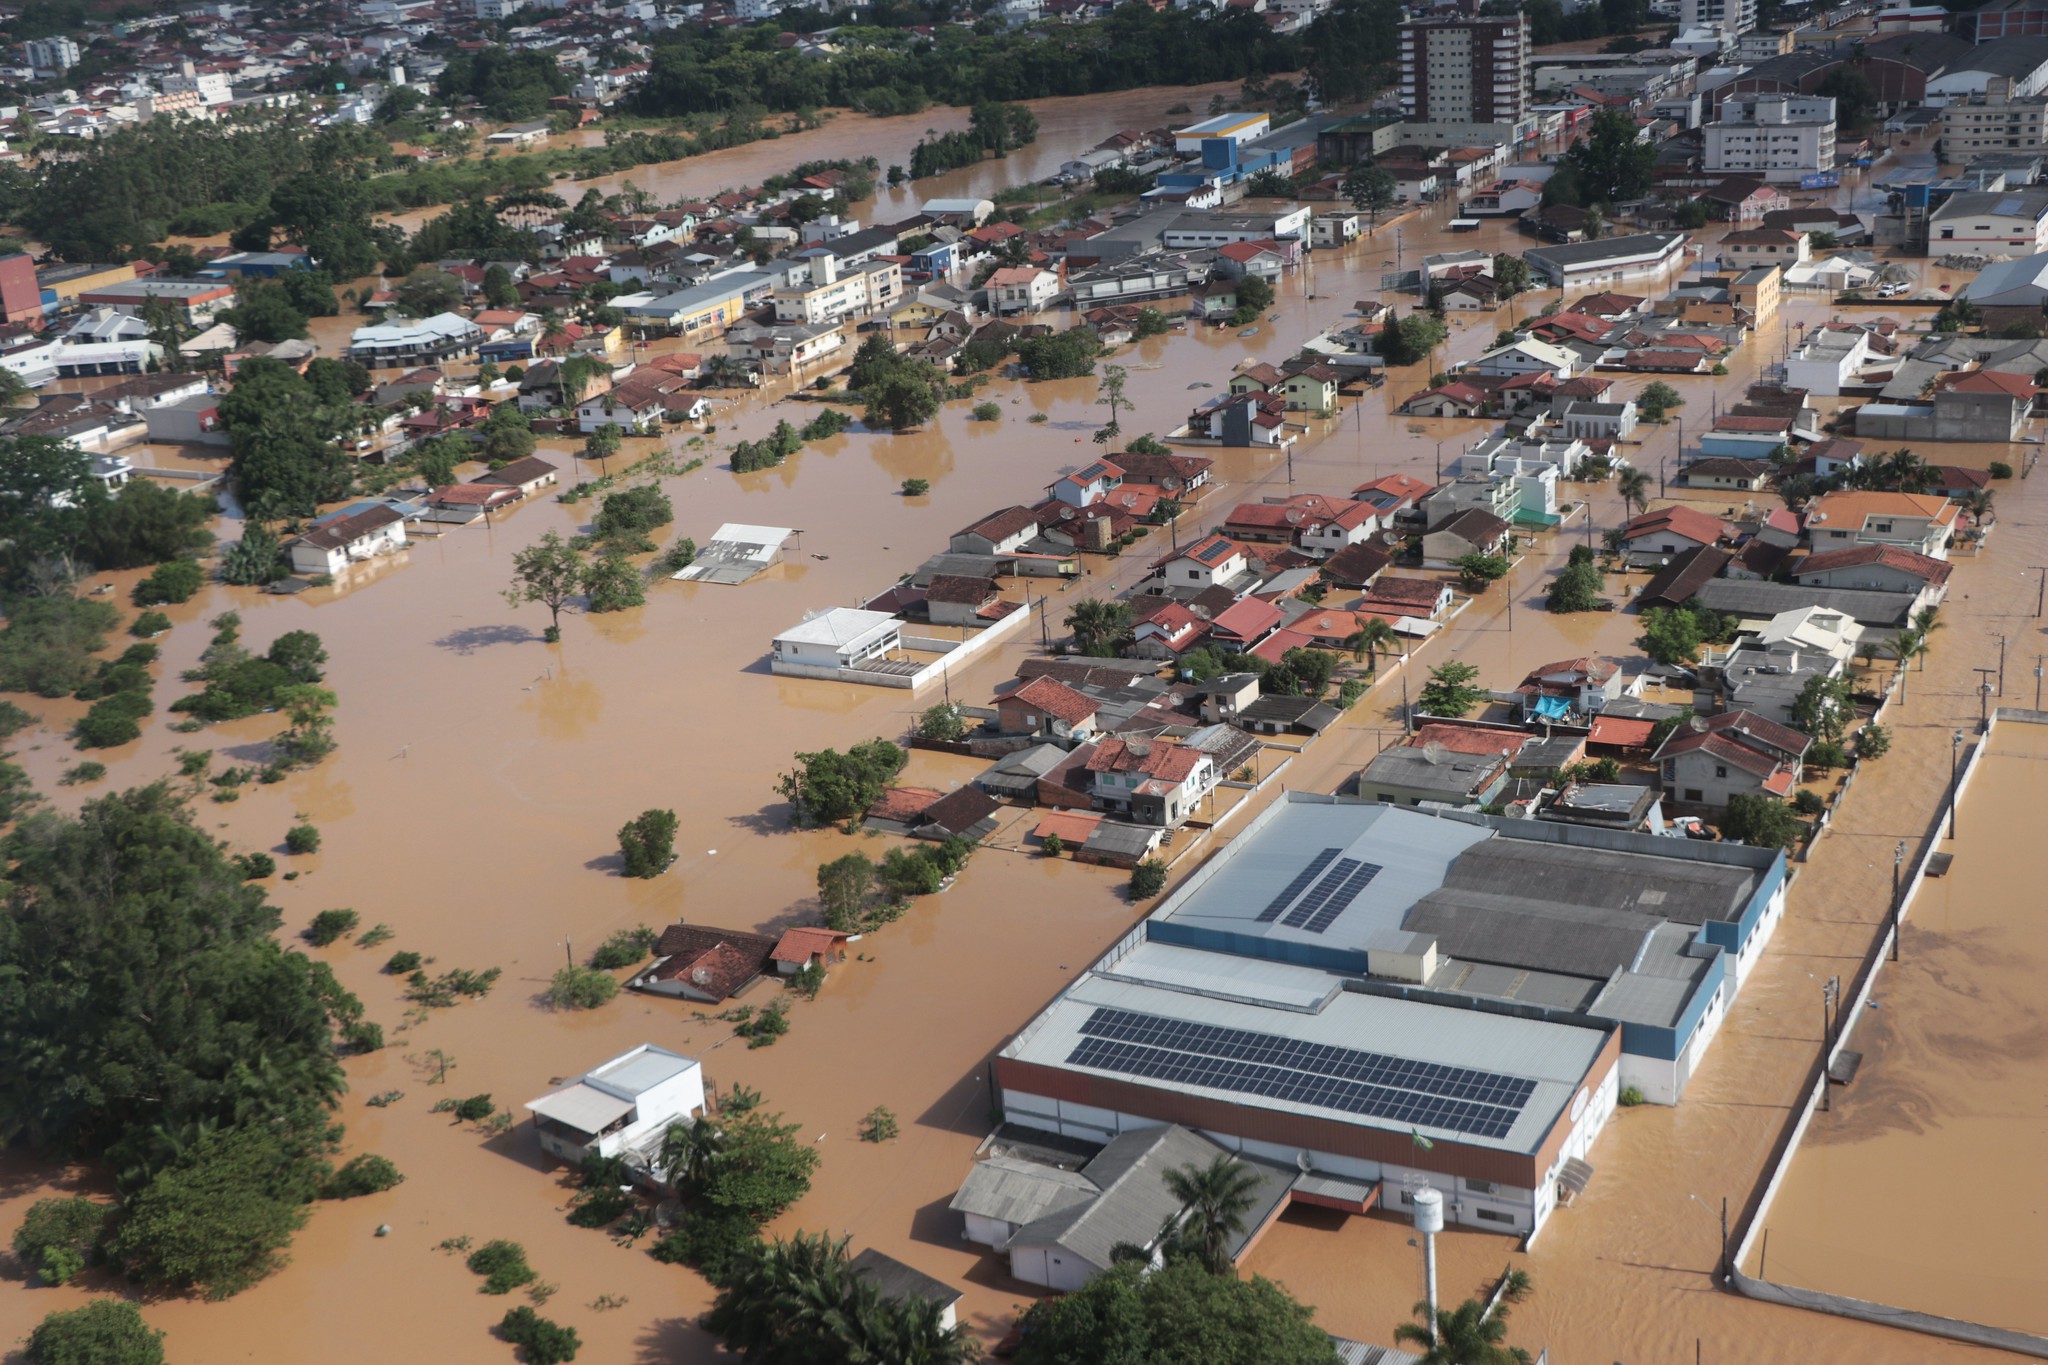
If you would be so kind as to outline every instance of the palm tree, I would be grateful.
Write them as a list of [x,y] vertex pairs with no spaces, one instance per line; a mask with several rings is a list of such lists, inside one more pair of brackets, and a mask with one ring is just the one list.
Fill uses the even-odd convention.
[[1231,1241],[1246,1230],[1245,1214],[1251,1209],[1261,1177],[1252,1167],[1227,1154],[1220,1154],[1206,1167],[1190,1165],[1166,1172],[1163,1179],[1170,1194],[1183,1205],[1175,1240],[1192,1250],[1212,1273],[1224,1274],[1232,1267]]
[[1617,490],[1624,504],[1625,518],[1631,506],[1646,511],[1650,478],[1646,472],[1630,468],[1622,471],[1617,479]]
[[1076,603],[1064,621],[1072,632],[1075,648],[1082,654],[1101,656],[1106,651],[1112,653],[1128,633],[1130,625],[1130,609],[1126,603],[1101,599],[1085,599]]
[[1403,1322],[1393,1329],[1395,1342],[1425,1347],[1420,1358],[1423,1365],[1529,1365],[1531,1357],[1523,1348],[1504,1346],[1506,1310],[1502,1309],[1489,1315],[1480,1300],[1468,1299],[1453,1309],[1437,1308],[1434,1317],[1434,1340],[1432,1336],[1430,1308],[1426,1300],[1413,1306],[1418,1322]]
[[1910,622],[1912,633],[1919,638],[1923,646],[1919,653],[1921,657],[1921,668],[1924,672],[1927,649],[1935,632],[1945,627],[1945,623],[1938,618],[1939,608],[1936,604],[1919,608],[1914,612]]
[[708,386],[720,388],[737,386],[740,382],[742,371],[738,363],[727,353],[708,356],[702,368],[703,379]]
[[1897,659],[1900,678],[1900,700],[1904,702],[1906,694],[1906,676],[1909,672],[1912,659],[1925,656],[1929,648],[1924,636],[1915,630],[1907,630],[1894,637],[1890,644],[1891,651]]
[[1922,492],[1934,478],[1934,471],[1926,462],[1907,448],[1901,448],[1882,461],[1880,482],[1907,493]]
[[713,1167],[725,1149],[723,1133],[705,1118],[689,1123],[675,1122],[664,1132],[656,1163],[668,1180],[679,1192],[695,1192],[704,1188]]
[[1360,628],[1345,640],[1345,646],[1352,651],[1354,660],[1367,662],[1369,675],[1377,676],[1377,652],[1382,648],[1389,648],[1397,642],[1396,633],[1387,621],[1379,617],[1366,617],[1361,619]]

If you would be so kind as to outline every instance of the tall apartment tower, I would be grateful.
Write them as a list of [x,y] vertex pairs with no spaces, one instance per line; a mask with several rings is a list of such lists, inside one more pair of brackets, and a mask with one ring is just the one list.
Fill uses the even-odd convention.
[[1409,122],[1515,124],[1527,116],[1530,105],[1530,28],[1526,14],[1490,18],[1410,21],[1400,26],[1400,74],[1402,107]]
[[1680,29],[1705,28],[1714,30],[1731,40],[1756,27],[1756,0],[1680,0]]

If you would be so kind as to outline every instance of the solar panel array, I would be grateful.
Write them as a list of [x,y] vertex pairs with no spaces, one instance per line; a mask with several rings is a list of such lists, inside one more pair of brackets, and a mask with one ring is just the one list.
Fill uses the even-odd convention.
[[1256,922],[1269,922],[1278,917],[1281,913],[1340,852],[1341,848],[1331,847],[1320,851],[1256,917]]
[[1322,934],[1383,869],[1379,864],[1346,858],[1339,859],[1333,868],[1283,921],[1283,926]]
[[1502,1138],[1510,1131],[1536,1087],[1532,1080],[1465,1068],[1424,1063],[1361,1050],[1309,1043],[1276,1035],[1190,1022],[1113,1008],[1097,1008],[1081,1026],[1082,1039],[1067,1058],[1067,1063],[1182,1085],[1198,1085],[1492,1139]]

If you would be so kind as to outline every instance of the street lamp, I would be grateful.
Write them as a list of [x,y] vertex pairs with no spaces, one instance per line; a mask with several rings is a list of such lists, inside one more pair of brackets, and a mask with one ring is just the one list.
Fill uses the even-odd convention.
[[1949,792],[1950,807],[1949,840],[1953,843],[1957,837],[1957,807],[1959,803],[1959,794],[1957,790],[1957,774],[1960,750],[1964,739],[1963,732],[1959,729],[1953,732],[1951,756],[1951,778]]
[[1891,907],[1892,937],[1891,958],[1895,963],[1899,960],[1900,947],[1899,938],[1901,931],[1901,875],[1907,847],[1905,841],[1901,840],[1896,844],[1893,868],[1892,900]]

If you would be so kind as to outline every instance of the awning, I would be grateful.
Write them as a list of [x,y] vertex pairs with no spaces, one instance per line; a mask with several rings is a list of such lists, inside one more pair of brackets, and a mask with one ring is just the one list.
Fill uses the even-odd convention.
[[633,1101],[614,1096],[581,1082],[525,1104],[529,1111],[583,1133],[597,1135],[634,1108]]
[[1539,696],[1536,701],[1533,710],[1536,716],[1555,721],[1561,721],[1569,714],[1570,706],[1568,699],[1557,696]]

